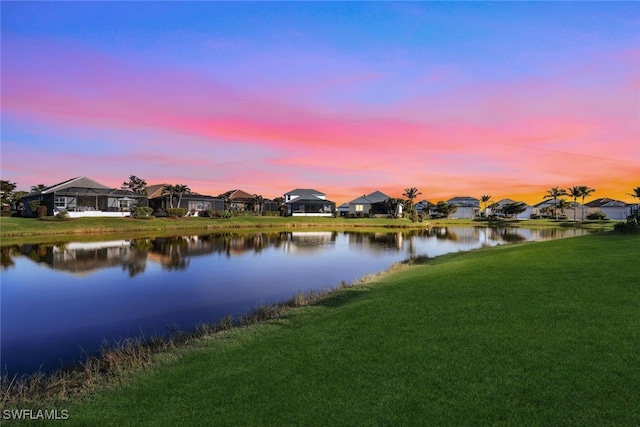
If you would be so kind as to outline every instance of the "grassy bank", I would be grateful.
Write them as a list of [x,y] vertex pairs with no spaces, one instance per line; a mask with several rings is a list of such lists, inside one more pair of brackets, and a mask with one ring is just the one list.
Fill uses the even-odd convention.
[[147,220],[128,218],[81,218],[64,221],[41,221],[31,218],[0,217],[0,236],[3,240],[11,238],[29,238],[37,236],[81,236],[101,234],[159,233],[169,231],[216,231],[227,230],[268,228],[272,229],[309,228],[335,229],[380,228],[422,228],[430,226],[450,225],[477,226],[524,226],[532,228],[561,227],[577,227],[601,230],[609,230],[613,228],[613,221],[590,221],[580,222],[545,220],[515,221],[503,221],[495,222],[464,220],[430,220],[422,222],[412,222],[408,219],[366,218],[273,217],[240,216],[228,219],[192,218],[156,218]]
[[404,267],[355,288],[341,290],[316,305],[296,309],[279,319],[218,334],[156,357],[156,365],[92,397],[48,406],[69,410],[69,425],[414,425],[418,424],[441,425],[637,425],[640,420],[637,392],[640,388],[640,293],[636,284],[640,271],[637,254],[640,237],[607,233],[546,242],[506,246],[444,256],[421,265]]

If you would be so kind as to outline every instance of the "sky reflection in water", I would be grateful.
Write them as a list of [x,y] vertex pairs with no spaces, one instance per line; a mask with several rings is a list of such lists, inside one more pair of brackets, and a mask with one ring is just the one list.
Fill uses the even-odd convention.
[[7,246],[2,247],[2,323],[1,364],[10,374],[31,372],[39,368],[48,371],[97,350],[103,341],[113,342],[126,337],[167,333],[168,329],[190,330],[199,323],[216,321],[229,314],[237,316],[250,310],[260,303],[270,303],[285,299],[300,291],[333,287],[342,281],[351,282],[367,274],[384,270],[395,262],[419,255],[436,256],[451,252],[520,241],[543,240],[585,234],[583,230],[534,230],[515,228],[448,227],[408,232],[384,233],[304,232],[185,236],[100,242]]

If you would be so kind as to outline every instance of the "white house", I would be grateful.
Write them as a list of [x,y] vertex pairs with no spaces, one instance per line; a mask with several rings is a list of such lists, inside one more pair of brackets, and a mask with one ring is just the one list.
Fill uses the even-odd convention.
[[447,200],[447,203],[457,206],[457,210],[448,217],[454,219],[472,219],[478,216],[480,211],[480,200],[476,198],[467,196],[461,197],[455,197],[451,199]]
[[604,213],[608,219],[617,220],[625,220],[631,214],[629,205],[623,201],[606,198],[600,198],[585,204],[587,209],[586,215],[600,211]]

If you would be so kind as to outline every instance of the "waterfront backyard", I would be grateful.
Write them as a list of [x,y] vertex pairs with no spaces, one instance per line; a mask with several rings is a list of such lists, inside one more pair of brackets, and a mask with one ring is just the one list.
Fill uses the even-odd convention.
[[357,286],[339,291],[318,303],[293,310],[273,320],[212,335],[156,356],[153,366],[114,378],[107,384],[70,399],[31,405],[68,410],[70,425],[175,425],[211,423],[219,425],[414,425],[418,422],[439,425],[497,424],[518,425],[636,425],[640,417],[637,392],[640,387],[640,306],[638,248],[640,237],[607,233],[564,239],[487,248],[441,256],[419,265],[406,265]]

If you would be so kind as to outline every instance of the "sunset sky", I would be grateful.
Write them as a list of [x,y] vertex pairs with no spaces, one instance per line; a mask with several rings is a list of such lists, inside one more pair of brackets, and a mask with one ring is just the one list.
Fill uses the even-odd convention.
[[134,174],[151,183],[187,184],[193,191],[214,195],[237,188],[273,199],[294,188],[315,188],[339,204],[376,190],[398,197],[407,187],[416,187],[432,202],[458,196],[493,195],[493,201],[505,197],[536,204],[551,187],[587,185],[596,189],[592,197],[610,197],[632,202],[627,193],[640,184],[640,2],[359,3],[237,2],[1,2],[1,179],[17,182],[19,191],[41,183],[51,185],[82,174],[114,188]]

